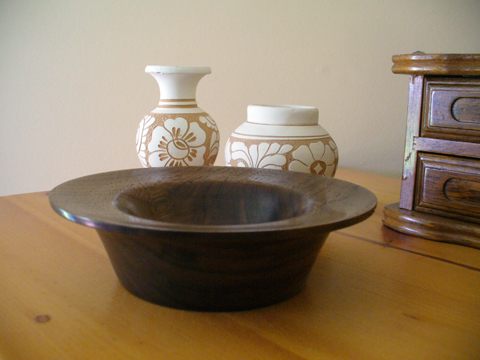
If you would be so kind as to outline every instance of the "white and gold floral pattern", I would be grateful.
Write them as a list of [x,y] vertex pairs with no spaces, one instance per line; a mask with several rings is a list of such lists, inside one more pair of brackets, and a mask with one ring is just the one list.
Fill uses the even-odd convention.
[[288,166],[288,170],[328,176],[333,176],[335,172],[338,160],[338,151],[336,145],[332,140],[314,142],[307,145],[302,145],[292,152],[292,160]]
[[150,153],[148,160],[151,166],[157,167],[162,166],[191,166],[197,164],[199,158],[203,164],[203,156],[206,150],[205,144],[206,136],[205,132],[201,129],[198,122],[189,122],[181,116],[174,119],[167,119],[162,126],[157,126],[152,133],[152,138],[148,146]]
[[146,146],[147,134],[150,126],[154,123],[155,119],[153,116],[147,115],[142,120],[139,125],[137,132],[136,139],[136,146],[137,154],[141,163],[143,167],[147,167],[146,150]]
[[[281,145],[277,143],[267,143],[263,142],[258,144],[250,144],[248,147],[244,142],[236,141],[238,142],[228,143],[227,146],[231,146],[231,158],[236,162],[236,166],[245,167],[280,169],[286,164],[287,160],[285,154],[292,150],[293,146],[288,144]],[[228,166],[231,162],[230,159]]]
[[213,166],[219,151],[219,134],[218,130],[215,125],[215,131],[212,132],[209,146],[205,157],[206,161],[205,165],[209,166]]
[[338,150],[336,145],[330,137],[319,138],[312,140],[280,140],[270,141],[236,138],[233,134],[227,142],[225,156],[227,166],[265,168],[296,171],[333,177],[336,171],[338,163]]
[[137,152],[141,162],[144,167],[185,166],[194,166],[213,165],[218,153],[219,145],[219,138],[218,129],[213,120],[206,113],[198,114],[177,114],[179,115],[153,113],[145,118],[140,124],[137,134]]

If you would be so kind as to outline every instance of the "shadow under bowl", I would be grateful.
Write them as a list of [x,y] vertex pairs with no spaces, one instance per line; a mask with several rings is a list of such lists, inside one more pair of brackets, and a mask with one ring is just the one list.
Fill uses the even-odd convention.
[[174,167],[125,170],[98,174],[79,178],[59,185],[49,193],[50,204],[56,212],[70,220],[96,229],[106,249],[113,267],[122,285],[132,293],[147,301],[174,308],[205,311],[233,311],[250,309],[269,305],[288,299],[301,291],[322,246],[330,232],[363,221],[373,213],[377,203],[375,195],[360,186],[341,180],[296,172],[261,169],[225,167]]

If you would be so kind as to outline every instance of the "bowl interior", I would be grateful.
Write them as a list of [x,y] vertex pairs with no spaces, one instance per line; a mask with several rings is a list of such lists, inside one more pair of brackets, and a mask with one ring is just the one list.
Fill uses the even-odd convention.
[[191,181],[187,182],[170,182],[154,183],[138,187],[132,188],[117,195],[113,204],[121,211],[129,215],[155,221],[178,224],[201,225],[243,225],[256,224],[289,219],[302,215],[309,211],[312,201],[305,195],[300,192],[284,187],[249,182],[227,181]]

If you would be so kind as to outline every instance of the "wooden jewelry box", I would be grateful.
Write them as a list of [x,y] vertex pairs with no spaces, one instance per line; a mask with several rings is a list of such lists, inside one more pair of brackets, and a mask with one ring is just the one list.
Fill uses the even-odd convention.
[[411,75],[410,83],[403,173],[400,202],[386,206],[383,219],[384,225],[400,232],[433,240],[455,243],[480,248],[480,54],[435,54],[414,53],[414,54],[393,56],[393,73]]

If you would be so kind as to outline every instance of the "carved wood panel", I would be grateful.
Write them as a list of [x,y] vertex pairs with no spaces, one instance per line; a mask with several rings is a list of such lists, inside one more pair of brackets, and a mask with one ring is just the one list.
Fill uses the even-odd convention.
[[478,79],[460,78],[431,78],[426,81],[424,99],[425,97],[425,104],[423,108],[423,119],[422,123],[421,136],[428,137],[459,141],[464,141],[480,143],[480,82]]
[[461,220],[480,223],[480,161],[466,158],[425,153],[419,153],[417,179],[417,183],[415,199],[415,210]]

